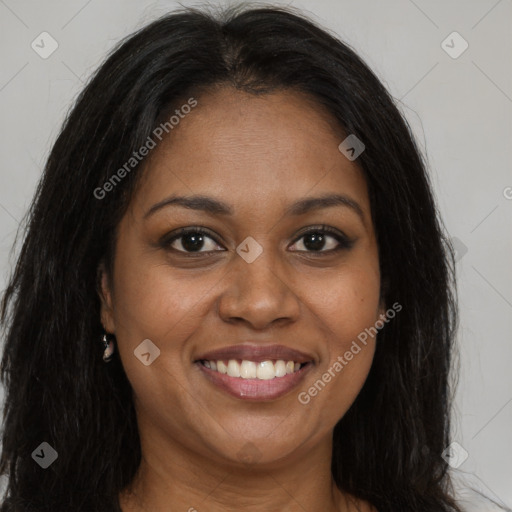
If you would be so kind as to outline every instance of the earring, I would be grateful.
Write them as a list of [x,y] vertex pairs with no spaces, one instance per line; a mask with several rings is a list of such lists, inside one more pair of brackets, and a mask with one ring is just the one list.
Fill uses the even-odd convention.
[[102,341],[103,347],[104,345],[103,361],[107,363],[111,361],[115,348],[113,340],[109,340],[106,332],[103,336]]

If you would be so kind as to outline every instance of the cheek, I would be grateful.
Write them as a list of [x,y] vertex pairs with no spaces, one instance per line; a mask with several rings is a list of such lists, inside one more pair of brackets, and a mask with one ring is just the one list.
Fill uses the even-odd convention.
[[[115,304],[115,322],[119,353],[127,376],[142,404],[148,408],[155,407],[158,411],[162,403],[170,403],[184,411],[196,402],[184,399],[183,388],[190,377],[189,372],[192,366],[190,341],[196,331],[204,325],[206,317],[211,310],[217,287],[222,285],[224,272],[207,272],[179,271],[161,263],[156,264],[143,255],[136,257],[136,250],[120,252],[115,269],[117,273]],[[146,367],[133,353],[142,342],[147,339],[151,340],[160,351],[157,359]],[[121,254],[131,254],[126,258]]]
[[335,275],[323,280],[321,286],[309,287],[308,295],[310,303],[316,310],[318,319],[324,324],[324,328],[330,335],[329,349],[332,357],[340,355],[350,347],[352,340],[356,340],[359,334],[369,327],[374,325],[379,316],[380,286],[380,275],[377,262],[368,258],[367,262],[361,261],[357,264],[348,265]]
[[309,388],[301,390],[305,394],[301,395],[300,402],[314,408],[321,421],[331,425],[335,424],[345,413],[356,398],[364,383],[370,370],[375,350],[375,334],[372,329],[379,317],[380,276],[377,265],[369,264],[348,267],[340,273],[338,278],[329,280],[329,284],[324,283],[317,293],[309,295],[310,304],[316,304],[316,319],[322,323],[320,327],[325,333],[329,342],[326,347],[324,360],[320,362],[315,378]]
[[116,290],[116,331],[118,325],[125,338],[133,339],[137,337],[141,340],[148,337],[162,342],[170,337],[180,339],[175,334],[182,331],[186,332],[200,313],[208,294],[215,282],[213,276],[205,274],[201,277],[190,272],[181,276],[166,265],[149,263],[141,260],[140,264],[133,259],[127,260],[119,259],[118,276]]
[[[194,416],[197,406],[194,400],[190,401],[188,394],[183,392],[191,362],[187,348],[188,340],[201,323],[206,310],[210,307],[208,298],[221,276],[204,273],[193,278],[193,272],[180,274],[165,264],[154,264],[143,258],[137,259],[133,251],[129,258],[119,254],[116,262],[115,311],[116,336],[121,359],[127,376],[134,390],[138,406],[150,412],[151,417],[163,425],[177,425],[189,416]],[[133,352],[146,339],[151,340],[161,352],[149,366],[143,365]],[[184,414],[177,417],[175,412],[178,408]],[[163,404],[171,408],[166,409]]]

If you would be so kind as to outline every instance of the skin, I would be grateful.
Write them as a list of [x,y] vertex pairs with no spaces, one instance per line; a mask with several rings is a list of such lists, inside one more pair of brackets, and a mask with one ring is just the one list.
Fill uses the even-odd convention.
[[[372,511],[370,506],[338,490],[331,479],[332,430],[356,398],[371,368],[376,340],[369,337],[367,345],[307,404],[300,404],[297,394],[310,388],[350,347],[364,329],[374,325],[386,309],[381,301],[378,251],[365,179],[356,161],[350,162],[337,148],[345,137],[327,111],[306,96],[295,92],[280,92],[257,97],[224,87],[197,98],[198,104],[147,158],[144,176],[119,227],[112,276],[102,268],[101,319],[106,330],[116,335],[118,351],[134,392],[143,459],[135,480],[120,496],[123,512],[172,510],[213,512],[229,510],[264,511]],[[310,354],[315,363],[300,386],[281,398],[266,402],[250,402],[230,396],[209,382],[194,362],[201,353],[247,340],[286,345]],[[150,207],[172,195],[204,194],[230,204],[234,215],[213,214],[169,205],[144,218]],[[285,208],[301,198],[329,193],[345,194],[360,205],[362,217],[347,206],[331,206],[296,216],[285,215]],[[164,248],[157,242],[165,235],[188,225],[209,228],[217,239],[206,237],[200,257],[188,257],[181,238]],[[333,227],[354,240],[353,248],[327,253],[339,243],[327,232],[324,247],[315,251],[298,230],[321,224]],[[133,354],[135,347],[148,338],[160,349],[160,356],[147,367]],[[254,262],[248,263],[234,250],[249,235],[264,249]],[[241,461],[239,453],[253,454],[253,461]]]

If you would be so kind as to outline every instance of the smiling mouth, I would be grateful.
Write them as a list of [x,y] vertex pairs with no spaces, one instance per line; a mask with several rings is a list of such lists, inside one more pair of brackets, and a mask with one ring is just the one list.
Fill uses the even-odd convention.
[[293,361],[277,360],[268,360],[256,362],[257,361],[229,359],[231,360],[201,360],[200,363],[205,367],[215,372],[227,375],[231,377],[245,379],[272,380],[270,379],[281,378],[298,371],[307,364]]
[[245,360],[202,360],[195,361],[196,365],[211,384],[217,388],[238,399],[253,401],[268,401],[275,400],[286,395],[299,385],[309,371],[314,365],[313,361],[303,362],[276,360],[255,361]]

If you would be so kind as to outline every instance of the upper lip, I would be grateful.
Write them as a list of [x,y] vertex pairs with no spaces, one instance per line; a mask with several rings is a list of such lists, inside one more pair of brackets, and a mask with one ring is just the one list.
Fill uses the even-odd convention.
[[205,353],[196,358],[196,361],[205,360],[227,360],[231,359],[240,360],[247,360],[257,362],[269,360],[280,360],[304,363],[312,361],[314,358],[298,350],[278,344],[266,345],[245,343],[223,347]]

